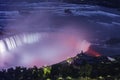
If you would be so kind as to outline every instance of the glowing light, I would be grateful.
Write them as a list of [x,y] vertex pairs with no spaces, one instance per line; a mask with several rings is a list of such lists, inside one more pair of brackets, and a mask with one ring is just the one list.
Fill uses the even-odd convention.
[[6,51],[6,47],[3,41],[1,39],[0,42],[0,53],[4,53]]
[[107,58],[111,61],[115,61],[117,60],[113,58],[108,56]]
[[87,52],[87,54],[91,55],[92,56],[98,57],[102,55],[101,54],[94,50],[90,47],[89,48]]
[[[0,52],[4,52],[10,50],[11,50],[19,46],[21,46],[27,44],[32,44],[38,42],[39,42],[40,38],[41,40],[41,35],[37,33],[25,34],[27,33],[23,34],[17,35],[7,38],[6,38],[0,41],[0,45],[1,43],[0,48],[1,49]],[[6,48],[7,46],[8,50]],[[5,44],[6,44],[6,45],[5,46]]]

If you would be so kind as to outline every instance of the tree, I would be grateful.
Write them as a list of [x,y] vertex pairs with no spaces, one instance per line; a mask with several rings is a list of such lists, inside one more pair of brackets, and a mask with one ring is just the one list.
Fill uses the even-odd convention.
[[84,76],[89,77],[91,74],[92,70],[92,66],[89,64],[85,64],[85,65],[80,67],[80,73],[79,71],[80,76],[86,77]]

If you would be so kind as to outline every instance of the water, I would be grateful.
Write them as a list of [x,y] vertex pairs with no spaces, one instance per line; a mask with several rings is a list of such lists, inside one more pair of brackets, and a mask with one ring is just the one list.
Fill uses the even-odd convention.
[[[39,66],[46,65],[50,65],[54,63],[57,63],[61,61],[66,59],[68,57],[74,56],[79,52],[79,48],[76,48],[77,45],[83,41],[86,40],[90,42],[93,49],[100,53],[104,55],[119,55],[120,50],[119,45],[110,46],[105,44],[105,41],[113,37],[120,37],[120,12],[114,9],[111,9],[98,6],[84,5],[71,4],[61,3],[52,3],[45,2],[41,3],[22,3],[6,4],[2,4],[0,10],[0,25],[2,33],[0,43],[1,53],[4,57],[1,61],[1,67],[8,67],[20,65],[27,66],[31,66],[35,65]],[[70,10],[72,14],[66,13],[65,13],[64,9],[68,9]]]

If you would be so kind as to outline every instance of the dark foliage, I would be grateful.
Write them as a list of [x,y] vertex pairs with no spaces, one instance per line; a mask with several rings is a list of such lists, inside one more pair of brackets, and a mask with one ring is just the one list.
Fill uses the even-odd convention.
[[[83,58],[81,58],[85,56],[83,55],[80,57],[78,57],[78,56],[74,58],[72,58],[73,60],[71,63],[67,62],[67,60],[58,64],[52,65],[53,66],[48,66],[40,68],[35,67],[31,68],[20,67],[16,67],[14,70],[14,68],[10,68],[6,70],[4,69],[0,71],[0,80],[45,80],[49,79],[54,80],[60,80],[57,78],[61,78],[61,77],[65,79],[65,80],[69,80],[65,78],[69,78],[69,76],[74,79],[78,79],[80,77],[88,77],[93,78],[97,80],[98,80],[99,76],[101,78],[101,77],[105,79],[100,79],[101,80],[111,80],[120,79],[120,57],[118,56],[116,57],[116,61],[112,62],[110,61],[106,61],[103,56],[101,59],[100,57],[98,58],[93,59],[99,61],[97,62],[89,63],[88,59]],[[78,64],[75,64],[75,63],[77,59],[82,60],[82,62]]]

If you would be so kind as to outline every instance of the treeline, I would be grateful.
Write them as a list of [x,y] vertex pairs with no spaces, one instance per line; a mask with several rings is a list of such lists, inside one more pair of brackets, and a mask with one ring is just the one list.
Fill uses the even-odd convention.
[[4,69],[0,71],[0,80],[120,80],[120,63],[119,61],[115,62],[104,62],[104,61],[100,63],[92,64],[90,64],[85,61],[83,61],[83,63],[79,65],[80,64],[74,64],[74,60],[72,63],[70,62],[72,60],[70,60],[66,62],[68,63],[64,63],[56,64],[51,66],[47,66],[40,68],[35,67],[31,68],[19,67],[14,68],[10,68],[6,70]]

